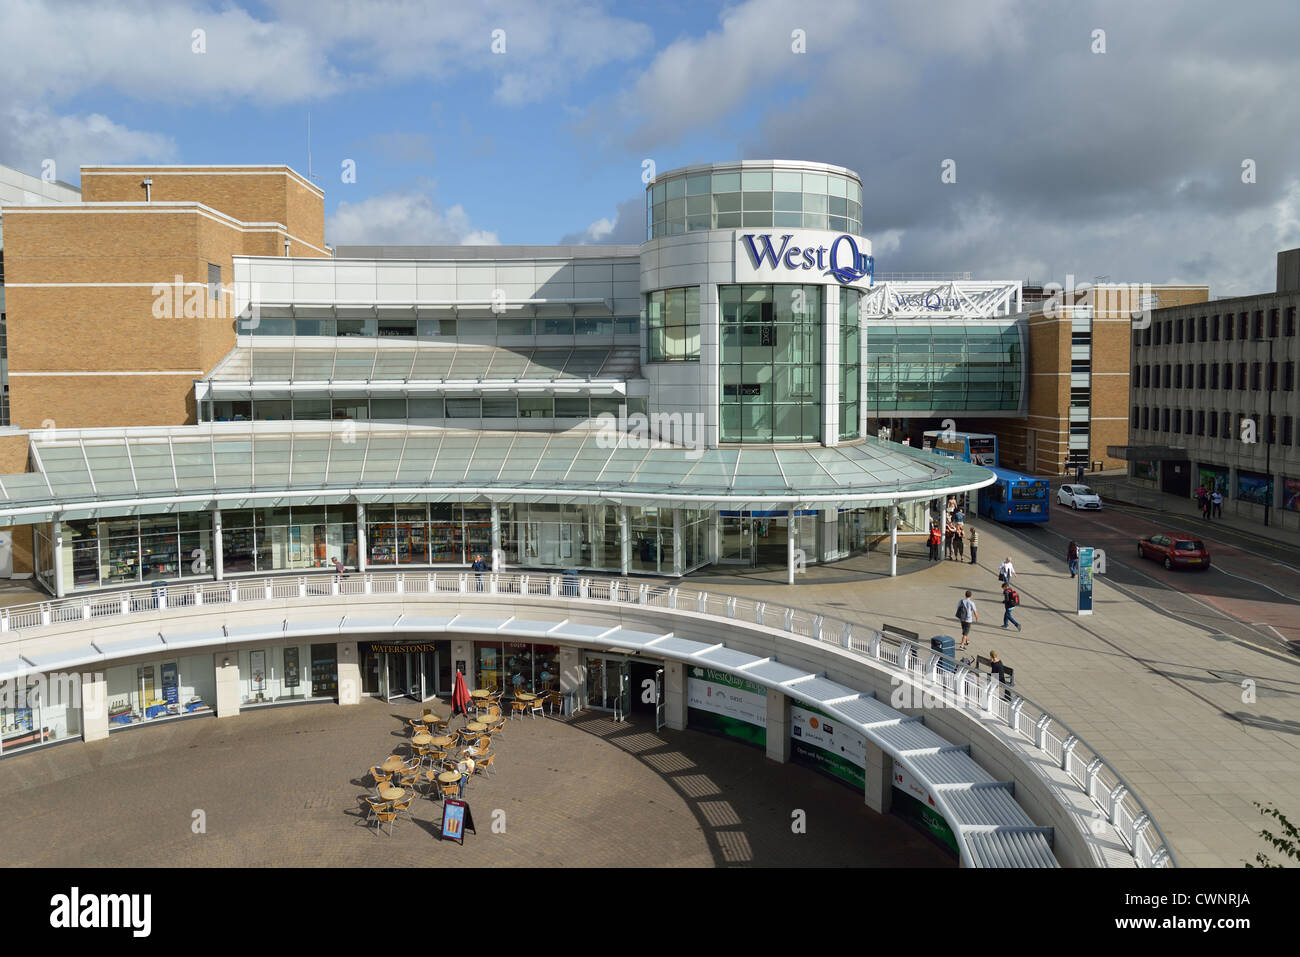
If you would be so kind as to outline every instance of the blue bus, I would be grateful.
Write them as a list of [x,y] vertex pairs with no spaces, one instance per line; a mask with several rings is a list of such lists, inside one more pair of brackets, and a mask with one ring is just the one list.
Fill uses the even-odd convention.
[[996,467],[998,462],[997,435],[989,434],[932,430],[923,432],[924,448],[945,456],[985,467]]
[[1006,523],[1039,523],[1049,521],[1051,493],[1049,480],[994,466],[991,470],[996,476],[995,482],[978,490],[978,514]]

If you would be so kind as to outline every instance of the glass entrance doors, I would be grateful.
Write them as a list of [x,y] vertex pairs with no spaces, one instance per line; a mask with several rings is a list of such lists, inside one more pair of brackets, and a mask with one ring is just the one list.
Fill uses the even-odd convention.
[[629,663],[627,658],[613,656],[584,653],[587,677],[586,686],[586,706],[595,710],[611,711],[622,717],[626,717],[631,705]]
[[728,515],[724,513],[720,518],[721,541],[719,563],[750,565],[755,565],[754,524],[749,516],[735,515]]
[[363,693],[391,701],[402,696],[423,702],[439,694],[450,694],[450,643],[427,643],[410,650],[398,646],[361,643],[360,652]]

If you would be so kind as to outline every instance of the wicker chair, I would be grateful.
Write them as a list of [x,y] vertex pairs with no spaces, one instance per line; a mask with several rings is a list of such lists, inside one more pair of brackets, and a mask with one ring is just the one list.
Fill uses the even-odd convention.
[[516,698],[511,700],[511,718],[524,714],[527,709],[527,703]]
[[490,776],[490,772],[495,760],[496,754],[492,752],[480,754],[475,763],[475,774],[480,773],[486,776]]
[[389,824],[389,836],[392,837],[392,829],[398,813],[391,805],[376,810],[376,816],[377,828],[381,828],[384,823]]

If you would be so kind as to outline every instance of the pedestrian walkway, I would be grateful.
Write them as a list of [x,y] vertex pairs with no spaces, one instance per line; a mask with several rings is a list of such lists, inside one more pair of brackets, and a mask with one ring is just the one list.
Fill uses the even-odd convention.
[[[954,612],[965,589],[971,589],[981,617],[971,632],[971,651],[986,657],[993,649],[1015,671],[1017,689],[1054,713],[1108,759],[1148,805],[1183,865],[1237,867],[1265,848],[1256,835],[1266,822],[1251,802],[1274,803],[1294,821],[1300,817],[1300,662],[1261,651],[1175,620],[1096,579],[1094,616],[1075,615],[1075,588],[1064,561],[1018,543],[997,525],[980,522],[980,564],[914,562],[912,573],[845,584],[843,565],[808,568],[794,587],[733,577],[709,587],[846,617],[876,628],[887,622],[929,637],[961,634]],[[1015,611],[1024,631],[1003,630],[997,566],[1010,555],[1022,604]]]

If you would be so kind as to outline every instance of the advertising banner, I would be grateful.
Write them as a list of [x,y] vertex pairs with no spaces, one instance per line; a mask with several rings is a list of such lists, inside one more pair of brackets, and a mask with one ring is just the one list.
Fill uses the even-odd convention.
[[1093,613],[1093,586],[1094,564],[1094,549],[1090,547],[1079,547],[1079,565],[1077,583],[1077,614],[1082,615],[1089,615]]
[[1273,496],[1272,479],[1261,473],[1238,471],[1237,500],[1261,505],[1271,504]]
[[266,683],[265,650],[259,650],[250,652],[250,675],[251,681],[250,688],[251,692],[265,692]]
[[161,667],[161,677],[163,689],[163,700],[170,705],[177,705],[179,701],[178,669],[176,663],[164,663]]
[[694,728],[712,731],[762,746],[766,746],[766,688],[745,679],[725,672],[694,666],[690,666],[688,673],[687,689],[688,703],[688,725]]
[[299,649],[295,647],[286,647],[283,652],[284,662],[284,686],[289,689],[298,687],[300,680]]
[[824,772],[860,789],[865,788],[866,740],[851,727],[813,707],[791,702],[791,760]]
[[1227,468],[1201,464],[1198,468],[1198,479],[1199,487],[1203,487],[1209,492],[1217,491],[1226,496],[1229,490],[1229,472]]
[[960,854],[955,836],[947,822],[939,812],[932,797],[926,789],[901,767],[895,763],[893,772],[895,795],[892,803],[893,809],[902,815],[918,821],[955,854]]
[[1300,479],[1283,478],[1283,487],[1282,508],[1290,510],[1300,511]]

